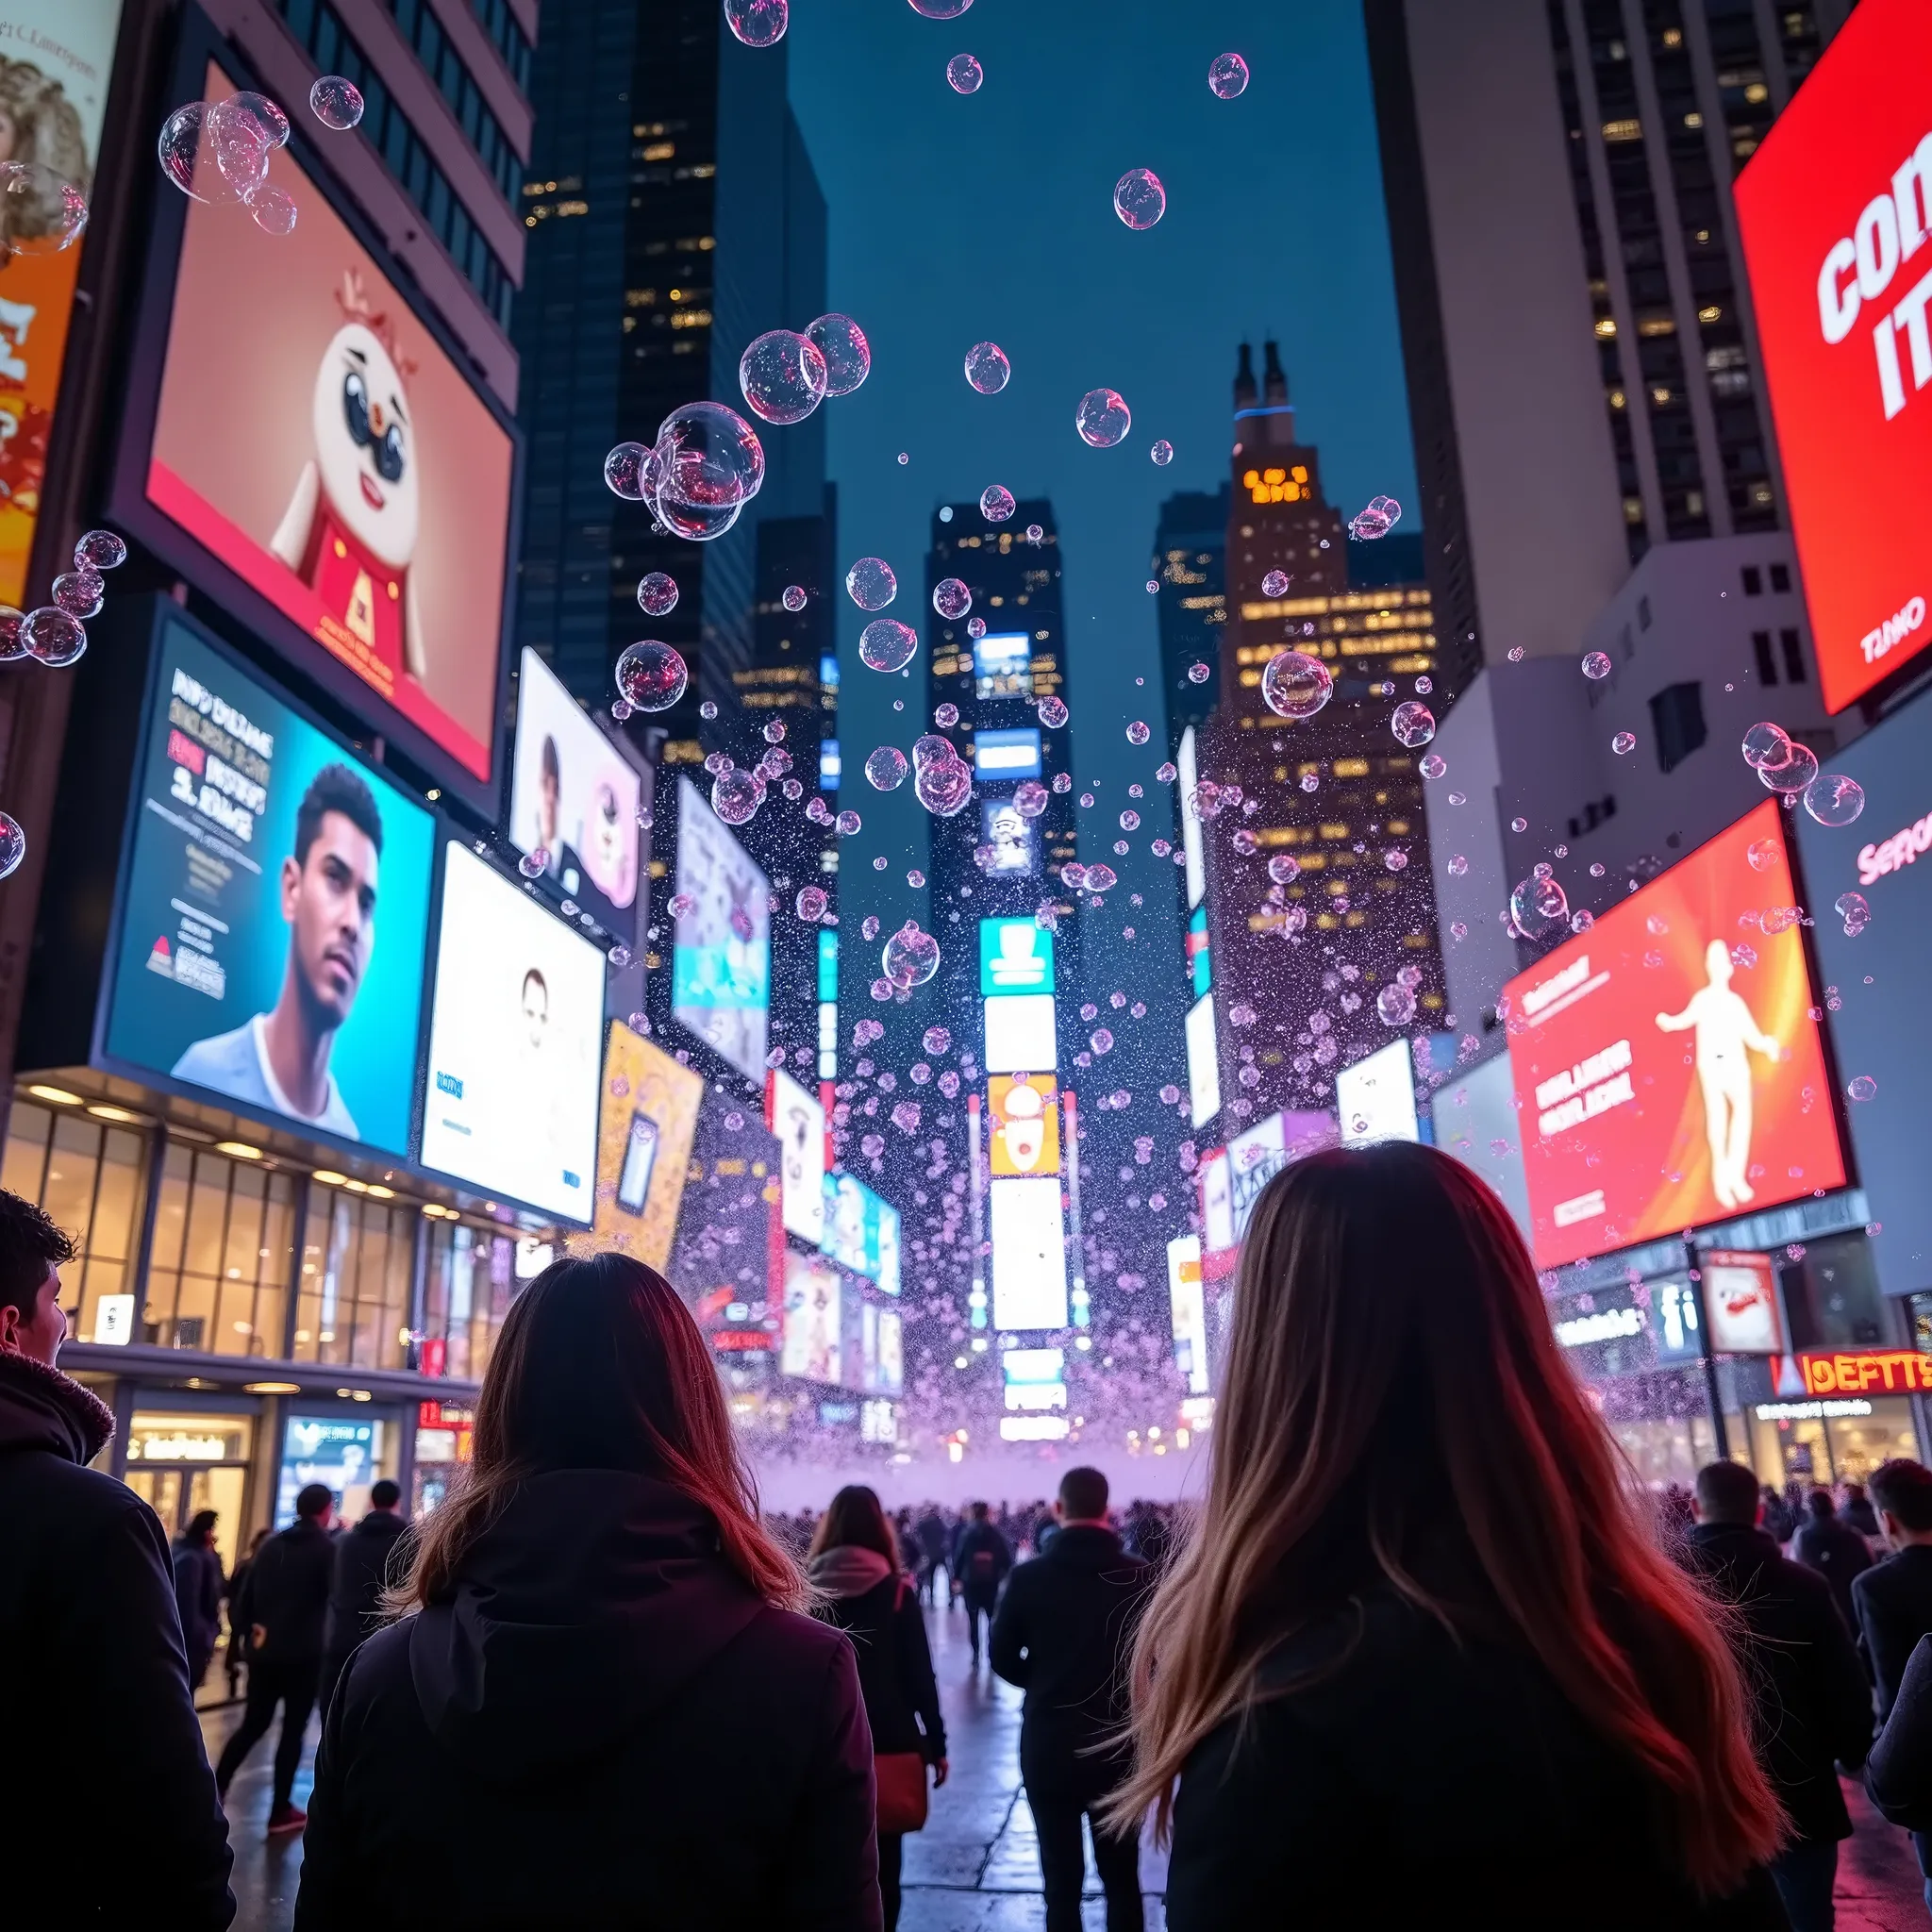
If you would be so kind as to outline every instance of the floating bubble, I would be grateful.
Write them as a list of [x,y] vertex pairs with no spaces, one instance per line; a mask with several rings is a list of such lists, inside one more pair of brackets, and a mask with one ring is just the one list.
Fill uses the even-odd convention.
[[911,627],[897,620],[879,618],[867,625],[860,635],[859,658],[869,669],[887,674],[900,671],[909,663],[917,648],[918,637]]
[[1850,1079],[1846,1087],[1846,1092],[1849,1099],[1856,1103],[1863,1103],[1874,1098],[1878,1090],[1875,1078],[1868,1074],[1860,1074]]
[[824,919],[828,904],[826,892],[819,886],[808,886],[799,890],[795,902],[796,914],[802,920],[816,924]]
[[1767,721],[1754,724],[1745,733],[1742,741],[1742,753],[1745,762],[1755,770],[1761,770],[1765,765],[1781,763],[1787,758],[1790,741],[1782,728],[1774,723]]
[[688,668],[680,654],[671,645],[652,640],[635,641],[622,653],[615,666],[615,680],[625,701],[637,710],[655,713],[671,708],[684,695],[688,682]]
[[743,508],[742,502],[706,510],[679,503],[665,495],[660,495],[652,505],[658,523],[668,533],[694,542],[710,541],[724,535],[734,526]]
[[1861,893],[1848,891],[1834,902],[1834,908],[1843,922],[1846,936],[1857,936],[1870,923],[1871,913],[1869,903]]
[[1447,770],[1446,761],[1438,754],[1433,752],[1424,756],[1420,764],[1420,770],[1424,778],[1431,780],[1441,778]]
[[1332,675],[1321,659],[1292,649],[1277,652],[1263,670],[1260,688],[1264,701],[1277,714],[1290,719],[1306,719],[1320,711],[1331,699],[1333,685]]
[[649,573],[639,581],[636,592],[638,603],[647,615],[661,616],[670,612],[677,604],[679,592],[676,581],[666,573],[656,571]]
[[957,94],[969,95],[976,92],[982,84],[984,76],[982,65],[971,53],[962,53],[950,58],[945,70],[948,84]]
[[882,610],[895,599],[897,588],[896,575],[882,558],[868,557],[857,560],[847,573],[845,580],[848,594],[859,608],[869,611]]
[[28,654],[49,668],[63,668],[78,660],[87,648],[87,635],[80,620],[53,605],[39,608],[25,617],[20,633]]
[[1291,578],[1286,573],[1277,569],[1270,571],[1264,575],[1261,586],[1264,595],[1270,598],[1279,598],[1285,594],[1290,586]]
[[1186,674],[1189,681],[1193,684],[1198,685],[1205,683],[1211,675],[1211,668],[1207,662],[1197,660],[1190,665]]
[[1767,789],[1781,794],[1795,794],[1804,792],[1819,775],[1819,762],[1815,754],[1807,746],[1796,741],[1788,741],[1787,753],[1782,760],[1758,766],[1758,777]]
[[1045,786],[1038,779],[1026,779],[1017,787],[1013,795],[1014,808],[1025,818],[1039,818],[1044,811],[1049,800],[1049,794]]
[[257,92],[243,91],[237,93],[222,104],[225,116],[241,117],[253,124],[272,150],[287,145],[291,129],[287,115],[277,103]]
[[1611,741],[1611,749],[1615,755],[1625,756],[1635,749],[1637,741],[1633,733],[1623,731],[1614,735]]
[[1313,773],[1304,773],[1299,781],[1300,790],[1306,793],[1314,793],[1319,788],[1319,776]]
[[867,757],[863,768],[868,782],[876,790],[883,792],[895,790],[905,779],[908,764],[905,757],[895,746],[884,745],[876,748]]
[[856,810],[848,808],[840,812],[834,822],[836,830],[842,836],[853,836],[862,827],[860,814]]
[[1082,441],[1093,447],[1110,447],[1118,444],[1131,428],[1131,413],[1124,399],[1111,389],[1096,389],[1084,395],[1076,410],[1076,429]]
[[1158,467],[1166,467],[1171,464],[1174,455],[1173,445],[1165,438],[1158,441],[1152,445],[1150,452],[1151,460]]
[[1397,501],[1386,496],[1377,496],[1361,511],[1348,522],[1349,534],[1358,541],[1374,541],[1384,537],[1401,516],[1401,507]]
[[826,372],[825,395],[835,398],[853,392],[866,380],[872,364],[868,340],[857,322],[842,313],[831,312],[815,319],[804,333],[822,357]]
[[0,878],[5,878],[17,870],[25,854],[26,844],[24,829],[10,815],[0,810]]
[[783,425],[800,422],[815,410],[827,392],[827,368],[821,351],[807,336],[776,328],[756,337],[742,353],[739,367],[740,388],[751,410],[765,421]]
[[1383,862],[1386,870],[1391,873],[1399,873],[1407,868],[1408,861],[1407,853],[1398,848],[1391,848],[1383,854]]
[[[1064,701],[1055,696],[1048,696],[1041,700],[1038,707],[1038,714],[1041,724],[1049,728],[1058,728],[1065,725],[1070,714]],[[1057,777],[1056,790],[1070,789],[1060,785]]]
[[549,855],[546,848],[540,846],[518,858],[519,871],[526,877],[533,879],[542,875],[549,866]]
[[1151,735],[1150,728],[1143,721],[1132,721],[1125,728],[1125,734],[1130,743],[1138,746],[1147,743]]
[[949,729],[958,724],[959,718],[959,712],[957,704],[945,703],[936,708],[933,722],[942,729]]
[[1207,85],[1218,99],[1228,100],[1238,97],[1247,87],[1250,76],[1249,65],[1238,53],[1228,52],[1218,56],[1210,62]]
[[0,161],[0,261],[12,255],[36,256],[61,252],[72,246],[88,225],[89,205],[80,188],[50,167],[29,160]]
[[1391,729],[1398,741],[1412,750],[1432,741],[1436,730],[1436,720],[1428,708],[1419,702],[1408,701],[1397,707],[1391,717]]
[[1805,788],[1803,802],[1807,812],[1820,824],[1835,827],[1849,824],[1859,817],[1866,804],[1862,786],[1846,774],[1834,773],[1822,773]]
[[85,620],[97,615],[104,605],[104,580],[99,574],[91,570],[82,569],[56,575],[50,588],[53,604],[72,617]]
[[764,481],[765,460],[761,443],[752,426],[727,406],[703,400],[682,406],[664,419],[654,447],[662,472],[655,489],[661,516],[667,504],[708,512],[741,505],[756,494]]
[[1042,526],[1037,524],[1032,524],[1026,526],[1024,533],[1025,540],[1029,544],[1037,547],[1042,541],[1044,533]]
[[913,782],[914,793],[922,806],[936,816],[952,817],[962,809],[972,797],[972,771],[964,761],[956,756],[944,760],[934,760],[919,768]]
[[786,587],[781,595],[781,603],[787,611],[796,613],[804,609],[808,601],[808,594],[803,587],[793,584]]
[[1594,917],[1588,909],[1578,908],[1573,914],[1569,923],[1572,933],[1581,934],[1592,929],[1594,923]]
[[1120,177],[1113,193],[1113,204],[1119,217],[1126,226],[1136,231],[1149,229],[1161,219],[1166,208],[1166,197],[1163,186],[1150,169],[1133,169]]
[[647,493],[647,479],[653,468],[653,451],[647,446],[635,441],[617,443],[607,455],[604,464],[604,475],[607,485],[616,495],[629,500],[642,500]]
[[921,985],[931,979],[938,971],[941,955],[938,940],[921,928],[915,921],[909,919],[887,941],[882,952],[882,964],[888,978],[909,985]]
[[932,596],[933,608],[941,616],[949,620],[957,620],[964,616],[972,607],[971,590],[957,576],[941,579],[935,587]]
[[1100,894],[1111,890],[1118,882],[1117,875],[1111,867],[1102,863],[1086,868],[1084,878],[1085,889],[1091,893]]
[[1509,912],[1516,928],[1528,940],[1540,939],[1560,923],[1567,922],[1570,910],[1563,888],[1552,875],[1533,874],[1514,888],[1509,904]]
[[0,605],[0,662],[20,660],[29,656],[24,637],[25,614],[13,607]]
[[1612,661],[1607,654],[1594,650],[1584,657],[1581,665],[1584,675],[1593,681],[1599,681],[1609,676],[1613,668]]
[[912,763],[915,769],[924,769],[928,763],[952,761],[958,757],[949,741],[936,734],[924,734],[915,741],[912,749]]
[[979,504],[982,515],[989,523],[1000,523],[1008,520],[1014,514],[1016,504],[1011,492],[1003,486],[995,484],[988,487],[982,493]]
[[1415,1014],[1417,1001],[1412,991],[1398,981],[1383,987],[1377,994],[1375,1004],[1378,1016],[1384,1024],[1391,1027],[1407,1025]]
[[1005,389],[1010,376],[1010,364],[1008,358],[996,343],[988,341],[975,343],[967,352],[964,361],[964,371],[970,385],[982,394],[993,394]]
[[73,556],[75,567],[97,572],[116,568],[126,559],[127,550],[125,541],[114,532],[107,530],[93,530],[84,535],[76,543]]
[[969,619],[966,626],[968,636],[975,641],[985,636],[987,628],[985,619],[975,616]]
[[1468,860],[1465,855],[1457,854],[1452,856],[1447,862],[1446,870],[1451,876],[1462,876],[1468,872]]
[[[163,124],[157,146],[163,174],[183,192],[207,204],[240,203],[267,181],[270,153],[287,138],[287,120],[263,96],[243,94],[218,103],[192,102],[175,110]],[[280,121],[279,140],[273,123]],[[260,103],[258,111],[246,103]]]
[[309,107],[315,118],[333,131],[347,131],[358,125],[363,117],[365,103],[360,91],[346,77],[337,75],[325,75],[313,83],[309,95]]
[[754,48],[770,47],[784,37],[789,22],[789,0],[724,0],[724,15],[730,31],[742,43]]
[[957,18],[969,9],[974,0],[908,0],[914,11],[928,19],[946,20]]
[[279,188],[265,186],[254,191],[244,198],[256,225],[266,233],[275,236],[284,236],[293,231],[298,216],[297,206],[291,197]]

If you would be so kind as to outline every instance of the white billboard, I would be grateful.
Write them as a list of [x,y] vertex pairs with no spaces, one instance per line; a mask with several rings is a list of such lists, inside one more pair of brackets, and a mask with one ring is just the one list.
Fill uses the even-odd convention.
[[1003,995],[983,1000],[985,1034],[985,1066],[987,1073],[1052,1073],[1058,1065],[1054,995],[1050,993]]
[[1060,1184],[1057,1177],[993,1179],[989,1187],[989,1217],[992,1269],[993,1324],[1002,1331],[1058,1329],[1068,1325],[1068,1291]]
[[1188,1065],[1191,1124],[1197,1129],[1212,1120],[1221,1108],[1218,1066],[1218,1054],[1212,993],[1204,994],[1190,1009],[1185,1022],[1185,1038]]
[[1209,1389],[1208,1345],[1202,1268],[1201,1238],[1191,1235],[1173,1239],[1167,1244],[1168,1269],[1176,1367],[1186,1379],[1190,1394],[1206,1394]]
[[1183,731],[1177,753],[1177,793],[1179,800],[1188,908],[1191,912],[1205,897],[1205,845],[1200,823],[1189,804],[1198,785],[1196,733],[1191,724]]
[[1401,1038],[1338,1074],[1336,1085],[1342,1144],[1355,1145],[1388,1140],[1421,1140],[1415,1096],[1412,1050],[1407,1038]]
[[786,1230],[816,1247],[822,1244],[825,1224],[825,1120],[822,1103],[785,1073],[774,1070],[770,1075],[769,1126],[779,1141],[781,1154],[781,1216]]

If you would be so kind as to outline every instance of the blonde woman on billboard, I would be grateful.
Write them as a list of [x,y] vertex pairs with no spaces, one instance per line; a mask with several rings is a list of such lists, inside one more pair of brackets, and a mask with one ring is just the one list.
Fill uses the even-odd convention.
[[1724,941],[1713,940],[1705,950],[1708,982],[1695,992],[1681,1014],[1657,1014],[1657,1026],[1668,1033],[1695,1029],[1695,1064],[1704,1103],[1715,1195],[1723,1208],[1738,1208],[1755,1198],[1747,1178],[1753,1119],[1750,1050],[1776,1060],[1781,1054],[1780,1042],[1758,1027],[1743,997],[1730,989],[1734,967]]

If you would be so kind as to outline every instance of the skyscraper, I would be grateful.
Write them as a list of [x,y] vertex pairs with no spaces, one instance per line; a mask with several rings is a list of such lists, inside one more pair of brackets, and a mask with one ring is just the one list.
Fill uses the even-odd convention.
[[[1205,723],[1219,698],[1218,673],[1222,629],[1226,620],[1224,583],[1226,532],[1229,519],[1229,486],[1215,492],[1179,491],[1161,504],[1151,562],[1151,576],[1158,586],[1157,609],[1170,753],[1177,747],[1181,731]],[[1190,675],[1198,664],[1207,675]]]

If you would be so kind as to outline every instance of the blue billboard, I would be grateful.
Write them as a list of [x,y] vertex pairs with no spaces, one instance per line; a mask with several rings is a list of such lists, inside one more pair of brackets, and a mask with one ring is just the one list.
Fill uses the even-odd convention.
[[848,1173],[824,1175],[825,1212],[820,1248],[847,1269],[874,1282],[884,1293],[898,1296],[901,1286],[901,1217],[898,1210]]

